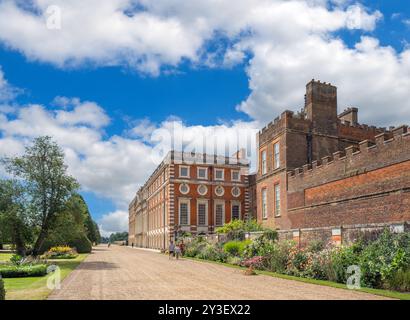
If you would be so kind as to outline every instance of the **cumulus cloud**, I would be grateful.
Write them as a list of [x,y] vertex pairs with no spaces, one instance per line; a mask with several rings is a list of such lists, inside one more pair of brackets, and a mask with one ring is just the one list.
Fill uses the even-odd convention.
[[99,226],[101,235],[107,238],[110,234],[118,232],[123,232],[128,230],[128,212],[126,211],[116,210],[118,211],[111,212],[102,216],[102,217],[99,221]]
[[[339,87],[340,106],[353,105],[360,107],[362,119],[366,122],[386,125],[399,123],[402,119],[410,116],[408,109],[410,72],[409,48],[397,53],[393,48],[381,45],[378,40],[365,34],[375,29],[383,14],[347,0],[237,0],[233,6],[231,0],[199,0],[195,1],[177,0],[112,0],[108,1],[54,0],[32,0],[29,5],[22,6],[20,1],[7,0],[0,3],[0,40],[11,48],[21,51],[30,59],[48,62],[60,67],[79,67],[90,63],[98,65],[123,65],[157,76],[164,67],[176,68],[183,60],[210,67],[231,67],[251,56],[247,70],[251,95],[236,108],[263,123],[274,117],[285,108],[295,109],[302,106],[304,85],[312,78],[333,83]],[[50,30],[45,27],[48,16],[47,9],[50,4],[61,7],[62,19],[62,30]],[[364,36],[356,45],[349,47],[336,34],[342,30],[355,30]],[[139,135],[146,129],[151,130],[142,123],[136,128],[134,134]],[[62,113],[63,121],[76,121],[77,115],[71,115],[75,120],[69,119]],[[214,40],[219,44],[209,46]]]
[[1,67],[0,65],[0,110],[5,110],[9,111],[11,110],[10,106],[4,105],[1,104],[4,103],[13,99],[20,91],[19,89],[12,86],[11,86],[5,78],[4,73]]

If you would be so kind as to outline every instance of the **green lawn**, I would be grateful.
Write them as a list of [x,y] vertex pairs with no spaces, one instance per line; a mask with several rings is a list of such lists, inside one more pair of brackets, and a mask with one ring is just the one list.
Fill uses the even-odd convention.
[[0,263],[9,261],[13,254],[11,253],[0,253]]
[[[256,273],[275,277],[290,280],[298,281],[318,285],[322,285],[341,289],[350,290],[343,284],[325,280],[319,280],[307,278],[304,278],[276,273],[267,271],[261,271],[255,270]],[[363,287],[363,288],[355,290],[358,291],[383,296],[395,299],[406,300],[410,300],[410,293],[405,293],[394,291],[378,289],[368,288]],[[219,262],[200,259],[196,258],[184,257],[184,258],[202,262],[218,264],[227,266],[232,268],[236,268],[246,270],[247,268],[226,263]]]
[[[50,275],[42,277],[14,278],[4,278],[6,293],[6,300],[44,300],[51,292],[51,290],[47,288],[47,280]],[[61,281],[82,262],[86,258],[87,254],[80,254],[77,258],[64,260],[63,259],[57,260],[47,260],[59,266],[61,271]],[[5,254],[0,254],[0,260],[6,260]]]

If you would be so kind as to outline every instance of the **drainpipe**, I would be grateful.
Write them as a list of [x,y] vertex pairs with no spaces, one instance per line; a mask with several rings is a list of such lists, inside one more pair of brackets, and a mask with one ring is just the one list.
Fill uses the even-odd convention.
[[166,194],[166,189],[164,185],[163,190],[163,249],[166,250],[166,204],[165,198]]

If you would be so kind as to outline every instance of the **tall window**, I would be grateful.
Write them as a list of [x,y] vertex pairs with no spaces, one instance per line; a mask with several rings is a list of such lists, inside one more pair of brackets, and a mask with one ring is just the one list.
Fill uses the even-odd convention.
[[240,219],[240,205],[238,204],[233,204],[232,206],[232,210],[231,219],[233,220],[237,219],[236,220]]
[[274,208],[275,210],[275,214],[276,216],[280,216],[281,205],[280,200],[280,185],[278,184],[277,183],[274,187],[275,199],[274,197],[275,204]]
[[266,189],[262,189],[262,218],[265,219],[267,218],[267,193]]
[[205,203],[198,203],[198,225],[201,226],[206,226],[207,224],[207,204]]
[[274,144],[274,168],[276,169],[280,167],[280,146],[279,142]]
[[261,157],[261,168],[262,174],[266,174],[267,173],[266,158],[266,150],[264,150],[263,152],[262,150]]
[[181,201],[180,204],[179,210],[180,218],[180,225],[188,225],[189,223],[189,205],[188,201]]
[[224,204],[220,203],[219,203],[215,205],[215,225],[218,226],[222,226],[224,222]]
[[197,168],[197,178],[200,179],[207,179],[207,168]]

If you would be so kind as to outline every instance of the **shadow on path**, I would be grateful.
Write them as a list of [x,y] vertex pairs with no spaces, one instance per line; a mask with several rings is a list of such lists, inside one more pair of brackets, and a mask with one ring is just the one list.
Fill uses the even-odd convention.
[[102,270],[106,269],[107,270],[112,269],[116,269],[118,268],[117,264],[109,262],[99,261],[90,262],[84,261],[80,266],[79,268],[87,270]]

